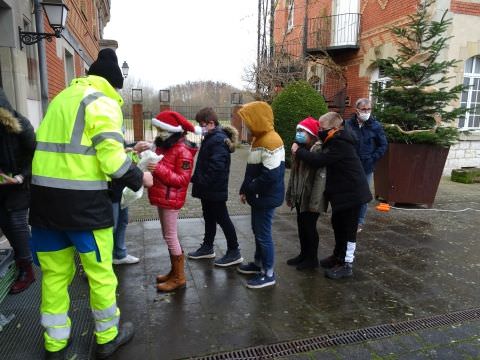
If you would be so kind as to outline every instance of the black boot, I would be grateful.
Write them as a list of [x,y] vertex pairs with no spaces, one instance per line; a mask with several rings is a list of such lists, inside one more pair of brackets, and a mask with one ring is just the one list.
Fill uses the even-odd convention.
[[347,263],[346,261],[346,263],[339,265],[336,266],[332,268],[325,271],[325,275],[327,278],[334,279],[338,279],[350,277],[353,275],[353,268],[352,263]]
[[320,265],[321,267],[326,269],[330,269],[338,265],[343,264],[335,255],[331,255],[328,257],[320,260]]
[[305,254],[304,256],[301,252],[299,255],[293,258],[288,259],[286,263],[289,265],[293,266],[297,265],[305,260]]
[[96,359],[105,359],[112,355],[119,347],[129,342],[133,338],[134,334],[134,325],[130,322],[125,322],[120,328],[118,334],[115,339],[111,340],[111,341],[104,344],[97,344],[96,351]]
[[45,353],[45,360],[65,360],[67,351],[65,347],[64,349],[59,350],[61,351],[51,352],[46,350]]
[[306,258],[296,266],[296,269],[299,270],[314,269],[318,267],[319,266],[318,259],[313,257],[310,257]]

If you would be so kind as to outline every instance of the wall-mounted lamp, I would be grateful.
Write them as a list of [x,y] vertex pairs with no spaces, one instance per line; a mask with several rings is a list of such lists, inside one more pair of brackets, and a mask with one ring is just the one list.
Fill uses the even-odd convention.
[[125,79],[126,78],[127,78],[129,71],[129,67],[126,61],[124,61],[121,68],[122,73]]
[[240,93],[238,93],[234,92],[236,93],[231,93],[231,104],[234,105],[239,105],[243,103],[243,95]]
[[141,88],[133,88],[132,91],[132,102],[136,103],[140,103],[143,101],[143,97],[142,90]]
[[160,103],[169,103],[170,101],[170,90],[166,89],[159,91],[159,97]]
[[63,2],[62,0],[58,1],[50,0],[52,1],[42,2],[41,4],[47,17],[48,22],[50,26],[54,31],[54,33],[28,32],[23,32],[20,26],[19,28],[20,48],[23,49],[23,44],[27,45],[31,45],[36,43],[43,39],[45,39],[51,43],[53,37],[59,38],[61,37],[61,33],[65,27],[67,15],[69,9]]

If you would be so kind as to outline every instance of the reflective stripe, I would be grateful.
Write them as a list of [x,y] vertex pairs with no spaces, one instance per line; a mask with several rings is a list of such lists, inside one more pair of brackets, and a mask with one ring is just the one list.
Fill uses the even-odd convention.
[[105,96],[102,92],[96,92],[86,96],[81,102],[77,114],[75,121],[71,139],[70,144],[74,145],[78,144],[80,146],[85,126],[85,110],[88,105],[99,98]]
[[32,184],[42,186],[54,188],[73,190],[104,190],[108,189],[108,182],[101,180],[95,180],[87,181],[79,180],[61,179],[37,175],[33,175],[31,182]]
[[123,176],[128,170],[129,169],[132,162],[132,160],[131,158],[127,156],[125,161],[117,171],[110,175],[112,179],[113,178],[119,178]]
[[46,330],[47,334],[51,337],[57,340],[61,340],[68,339],[70,336],[70,330],[71,330],[70,326],[65,326],[67,327],[47,327]]
[[92,310],[95,320],[102,320],[106,319],[111,318],[117,314],[117,306],[118,305],[114,304],[110,307],[102,310]]
[[71,144],[59,143],[37,142],[36,150],[47,151],[47,152],[66,153],[86,155],[96,155],[96,150],[92,147],[83,145]]
[[96,321],[95,324],[95,329],[97,332],[101,332],[109,329],[113,327],[118,327],[119,321],[119,316],[115,316],[114,318],[108,321]]
[[93,145],[94,146],[98,145],[101,142],[106,139],[112,139],[117,141],[123,145],[124,144],[124,140],[123,136],[119,133],[113,132],[106,132],[95,135],[91,140]]
[[62,314],[47,314],[45,313],[41,315],[41,325],[45,327],[54,326],[62,326],[67,324],[68,320],[67,321],[68,318],[66,313]]

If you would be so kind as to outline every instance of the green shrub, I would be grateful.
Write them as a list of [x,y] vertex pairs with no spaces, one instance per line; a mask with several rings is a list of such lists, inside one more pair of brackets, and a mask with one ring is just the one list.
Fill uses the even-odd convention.
[[310,116],[317,119],[328,111],[327,106],[322,96],[306,81],[296,81],[287,85],[284,90],[277,95],[273,100],[272,105],[275,121],[275,128],[284,141],[286,156],[286,163],[289,167],[291,154],[290,149],[295,138],[296,126],[300,121]]

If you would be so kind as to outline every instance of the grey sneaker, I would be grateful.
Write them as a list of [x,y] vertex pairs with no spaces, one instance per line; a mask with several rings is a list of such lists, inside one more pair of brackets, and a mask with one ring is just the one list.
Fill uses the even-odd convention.
[[213,246],[207,245],[204,242],[196,251],[188,253],[188,258],[193,259],[216,258],[215,257],[215,253],[213,249]]
[[134,334],[134,327],[132,323],[126,322],[119,328],[118,335],[111,341],[104,344],[97,344],[96,351],[96,359],[105,359],[109,357],[121,346],[129,342],[133,338]]
[[226,267],[242,263],[243,259],[241,256],[239,248],[234,250],[227,250],[227,252],[222,258],[215,260],[214,265],[222,267]]
[[238,267],[237,268],[237,272],[241,273],[242,274],[248,274],[246,275],[253,274],[260,274],[261,272],[261,268],[254,263],[252,262],[250,262],[246,264],[242,264]]
[[332,268],[325,271],[325,276],[328,278],[336,280],[339,279],[350,277],[353,275],[353,268],[352,263],[349,263],[345,262],[344,264],[340,264]]
[[129,254],[123,258],[119,259],[113,259],[112,262],[114,265],[133,264],[139,263],[140,259],[132,255]]

